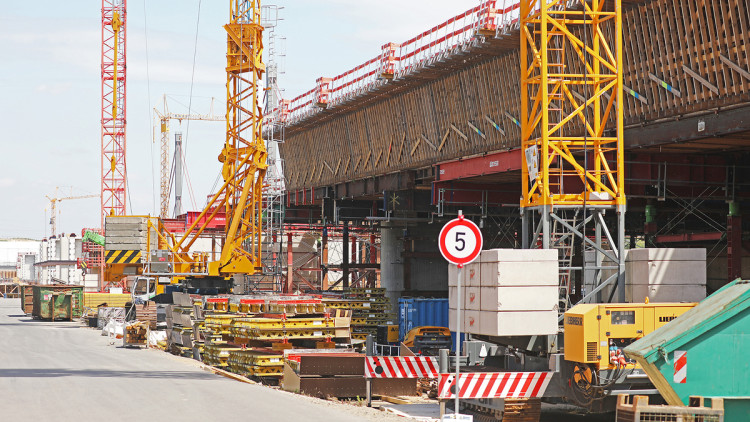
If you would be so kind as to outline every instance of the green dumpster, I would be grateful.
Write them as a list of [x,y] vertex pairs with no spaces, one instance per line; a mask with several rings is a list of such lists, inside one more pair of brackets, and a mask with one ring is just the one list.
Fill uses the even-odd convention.
[[725,422],[750,422],[750,310],[750,282],[738,279],[725,286],[679,317],[625,348],[624,352],[628,357],[633,358],[641,365],[669,405],[687,405],[689,396],[699,396],[724,399]]
[[[32,316],[44,319],[64,319],[68,320],[81,317],[83,308],[83,286],[69,285],[32,285],[33,296]],[[63,298],[68,295],[67,299]]]

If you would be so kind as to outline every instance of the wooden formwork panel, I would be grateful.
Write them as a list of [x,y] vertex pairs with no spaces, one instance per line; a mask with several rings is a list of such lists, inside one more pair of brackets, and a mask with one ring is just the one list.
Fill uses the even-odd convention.
[[[431,165],[465,156],[520,147],[520,51],[498,50],[500,54],[449,73],[438,73],[432,81],[423,82],[431,76],[428,70],[418,77],[420,83],[391,95],[353,100],[362,104],[359,108],[348,104],[351,110],[314,123],[302,123],[288,128],[286,142],[280,146],[288,189],[293,190],[327,185]],[[709,1],[705,0],[655,0],[628,6],[623,15],[624,84],[626,88],[624,115],[626,126],[742,103],[750,101],[750,8],[744,0]],[[572,72],[581,62],[569,56],[567,62]],[[603,31],[607,39],[615,38],[611,26],[604,26]],[[577,122],[568,127],[571,132],[580,131],[582,126]]]

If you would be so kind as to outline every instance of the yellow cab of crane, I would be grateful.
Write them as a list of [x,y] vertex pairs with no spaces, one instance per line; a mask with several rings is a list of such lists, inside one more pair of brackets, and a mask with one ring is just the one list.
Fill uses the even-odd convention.
[[664,325],[694,307],[698,303],[640,303],[578,304],[564,314],[564,356],[566,361],[592,365],[599,370],[612,369],[618,367],[634,367],[635,363],[627,359],[623,353],[623,349],[630,344]]

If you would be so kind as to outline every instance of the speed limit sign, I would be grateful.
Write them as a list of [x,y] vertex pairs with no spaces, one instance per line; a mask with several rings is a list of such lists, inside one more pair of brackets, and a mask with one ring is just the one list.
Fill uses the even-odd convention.
[[483,240],[481,232],[477,225],[460,214],[457,218],[450,221],[442,228],[439,237],[439,248],[441,253],[446,260],[460,267],[475,260],[481,251]]

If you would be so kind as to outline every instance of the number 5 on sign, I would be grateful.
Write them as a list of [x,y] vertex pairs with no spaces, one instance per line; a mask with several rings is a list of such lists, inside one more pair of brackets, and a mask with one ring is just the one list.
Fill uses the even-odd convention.
[[439,236],[439,244],[440,252],[446,260],[454,264],[462,266],[475,260],[478,256],[482,248],[483,239],[481,232],[475,223],[467,219],[463,215],[459,215],[459,217],[448,222],[442,229]]

